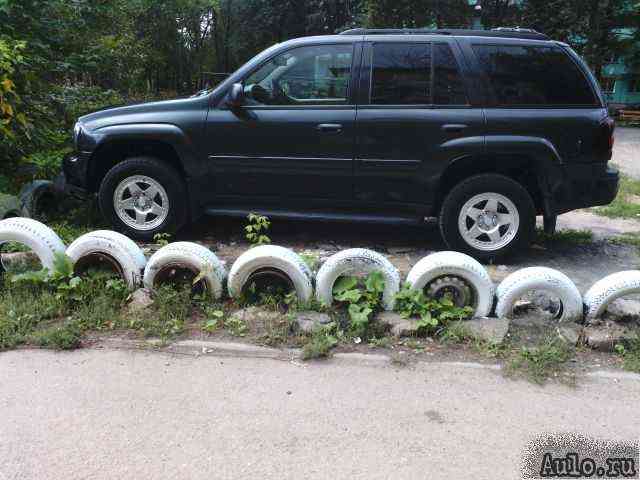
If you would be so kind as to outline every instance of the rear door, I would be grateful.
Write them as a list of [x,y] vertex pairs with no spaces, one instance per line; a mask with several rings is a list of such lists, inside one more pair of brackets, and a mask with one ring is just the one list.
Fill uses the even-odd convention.
[[472,105],[469,99],[461,55],[454,40],[412,41],[401,35],[367,42],[363,51],[363,67],[361,75],[361,94],[358,104],[357,129],[357,145],[354,182],[356,199],[375,205],[398,206],[420,209],[433,203],[438,179],[448,163],[457,155],[464,156],[465,143],[461,139],[469,137],[482,138],[484,126],[482,110],[479,105]]

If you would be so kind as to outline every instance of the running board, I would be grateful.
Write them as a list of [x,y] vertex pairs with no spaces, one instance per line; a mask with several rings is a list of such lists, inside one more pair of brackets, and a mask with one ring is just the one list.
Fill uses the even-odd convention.
[[353,213],[322,212],[318,211],[309,212],[291,211],[275,209],[261,208],[254,208],[250,209],[240,208],[206,208],[204,214],[211,216],[219,216],[241,218],[246,218],[250,213],[254,213],[266,216],[270,218],[278,218],[287,219],[353,223],[358,222],[376,224],[386,224],[419,225],[424,223],[425,219],[415,215],[398,216],[396,215],[369,215]]

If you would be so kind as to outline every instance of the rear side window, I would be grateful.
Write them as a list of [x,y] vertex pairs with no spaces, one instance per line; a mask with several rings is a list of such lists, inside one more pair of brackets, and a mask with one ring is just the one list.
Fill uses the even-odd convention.
[[460,72],[451,48],[448,44],[412,43],[378,43],[373,46],[371,105],[464,105],[468,103]]
[[457,63],[449,45],[445,44],[434,44],[434,99],[433,103],[437,105],[464,105],[468,103],[461,75]]
[[408,44],[400,43],[380,43],[373,46],[373,66],[371,103],[379,105],[422,105],[431,103],[431,45],[427,43]]
[[474,45],[473,49],[495,92],[499,105],[504,106],[588,106],[597,105],[596,97],[584,74],[566,53],[557,47],[497,45]]

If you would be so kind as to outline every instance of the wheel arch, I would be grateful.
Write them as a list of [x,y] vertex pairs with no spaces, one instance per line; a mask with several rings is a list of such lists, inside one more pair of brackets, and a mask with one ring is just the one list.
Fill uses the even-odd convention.
[[102,180],[110,169],[128,158],[139,156],[150,156],[168,164],[178,171],[185,181],[187,177],[187,173],[177,151],[173,145],[165,141],[153,139],[139,138],[114,138],[100,144],[93,154],[88,167],[87,186],[89,191],[97,192]]
[[538,214],[554,209],[550,203],[553,191],[562,182],[562,173],[561,169],[562,161],[555,147],[545,139],[525,137],[487,137],[484,152],[477,154],[468,154],[456,158],[449,162],[440,179],[438,191],[436,198],[436,211],[439,211],[446,196],[454,186],[467,178],[480,174],[493,173],[504,175],[516,181],[525,187],[533,199]]

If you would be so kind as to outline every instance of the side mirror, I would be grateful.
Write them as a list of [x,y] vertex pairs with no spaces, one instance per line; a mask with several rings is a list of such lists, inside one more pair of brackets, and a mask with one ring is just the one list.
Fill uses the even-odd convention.
[[238,83],[234,83],[230,89],[229,98],[229,102],[232,106],[237,107],[241,106],[243,104],[244,96],[244,88],[242,84]]

